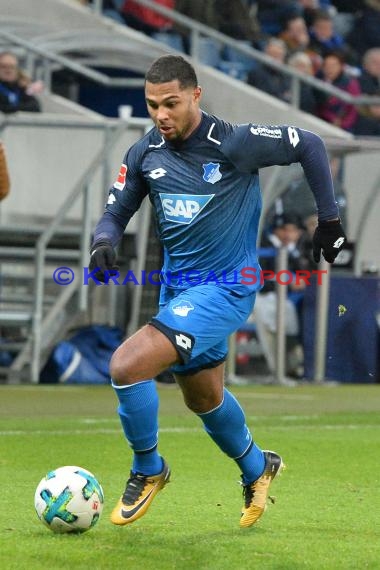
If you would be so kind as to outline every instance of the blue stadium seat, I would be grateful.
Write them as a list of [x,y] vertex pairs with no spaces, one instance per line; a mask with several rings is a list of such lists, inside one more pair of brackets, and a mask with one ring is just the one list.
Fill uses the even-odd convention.
[[237,62],[221,60],[219,64],[219,69],[228,75],[236,79],[246,82],[250,68],[243,63],[236,61]]
[[183,39],[181,35],[179,34],[167,32],[154,32],[151,37],[157,41],[161,42],[174,49],[181,52],[185,52],[184,46]]
[[[223,53],[223,60],[230,62],[244,64],[244,67],[249,71],[253,69],[257,64],[255,60],[248,55],[241,52],[235,48],[231,46],[225,46]],[[244,45],[248,47],[252,47],[250,41],[241,41],[237,42],[241,45]]]
[[205,65],[208,65],[215,68],[218,68],[221,61],[221,44],[217,41],[211,38],[204,37],[200,37],[198,41],[198,54],[197,54],[199,62]]
[[106,9],[103,11],[103,15],[112,19],[121,24],[125,25],[125,22],[123,18],[120,13],[115,10],[111,9]]

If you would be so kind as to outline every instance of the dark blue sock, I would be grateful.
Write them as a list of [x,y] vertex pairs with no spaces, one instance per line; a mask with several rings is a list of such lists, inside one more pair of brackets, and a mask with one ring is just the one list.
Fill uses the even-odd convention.
[[145,475],[154,475],[161,472],[163,463],[162,459],[157,450],[158,436],[158,413],[159,401],[154,380],[148,380],[134,384],[125,386],[119,386],[112,384],[119,399],[119,405],[118,410],[123,429],[129,444],[134,452],[132,471],[141,473]]
[[218,446],[230,457],[236,461],[242,471],[243,479],[243,483],[249,483],[254,481],[260,477],[264,470],[265,464],[265,460],[264,455],[260,448],[254,443],[250,432],[245,422],[244,412],[235,397],[225,388],[223,402],[216,408],[206,413],[198,414],[202,420],[206,431]]

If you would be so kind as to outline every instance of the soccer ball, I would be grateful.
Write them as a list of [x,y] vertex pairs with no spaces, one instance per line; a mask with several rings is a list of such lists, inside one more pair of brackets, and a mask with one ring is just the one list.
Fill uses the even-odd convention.
[[85,532],[94,526],[99,519],[103,509],[104,497],[102,487],[92,473],[83,468],[75,466],[64,466],[51,471],[40,481],[35,492],[34,503],[37,514],[42,523],[56,533]]

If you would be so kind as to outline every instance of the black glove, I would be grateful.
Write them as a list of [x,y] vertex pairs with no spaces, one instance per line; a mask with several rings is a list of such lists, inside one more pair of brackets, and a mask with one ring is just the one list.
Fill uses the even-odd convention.
[[312,241],[313,249],[313,258],[317,264],[320,260],[321,250],[326,262],[333,263],[339,252],[342,248],[347,239],[341,224],[340,220],[335,220],[333,221],[327,221],[319,222],[314,234]]
[[[91,271],[98,270],[94,274],[95,278],[102,282],[108,282],[108,277],[117,274],[119,267],[115,265],[116,255],[111,242],[106,240],[95,242],[91,249],[91,255],[89,265],[89,270]],[[107,271],[107,276],[105,276],[105,271]]]

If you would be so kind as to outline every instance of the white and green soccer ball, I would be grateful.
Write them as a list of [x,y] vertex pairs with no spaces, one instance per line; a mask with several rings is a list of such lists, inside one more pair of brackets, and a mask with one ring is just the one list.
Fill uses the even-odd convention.
[[101,485],[91,472],[78,466],[63,466],[51,471],[40,481],[35,492],[34,502],[37,515],[43,524],[56,533],[82,533],[92,528],[98,521],[102,512],[104,501],[104,495]]

